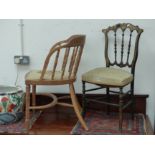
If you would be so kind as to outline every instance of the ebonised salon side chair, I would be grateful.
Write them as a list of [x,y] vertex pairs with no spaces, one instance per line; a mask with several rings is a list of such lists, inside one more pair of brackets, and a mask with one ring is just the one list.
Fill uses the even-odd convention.
[[[130,104],[132,111],[132,119],[134,116],[134,108],[135,104],[134,97],[134,87],[135,67],[138,56],[138,51],[139,41],[141,34],[143,31],[143,29],[141,29],[137,26],[135,26],[129,23],[120,23],[102,30],[105,36],[105,54],[104,52],[106,63],[106,67],[102,67],[93,69],[87,72],[82,75],[83,91],[83,113],[84,115],[86,111],[86,107],[87,107],[89,102],[95,102],[102,103],[106,105],[108,110],[111,106],[117,107],[119,110],[119,129],[121,133],[122,131],[122,127],[123,117],[122,119],[123,110],[129,106]],[[88,92],[98,90],[103,88],[105,88],[106,92],[106,97],[103,101],[103,97],[102,99],[88,99],[86,92]],[[118,103],[112,103],[110,96],[112,94],[117,94],[118,96]],[[86,89],[86,83],[88,84],[92,84],[98,86],[96,89],[96,87],[91,89]],[[130,99],[124,99],[128,97]],[[125,92],[124,90],[125,87]]]
[[[87,130],[88,130],[87,126],[81,114],[82,109],[77,99],[74,88],[74,85],[73,85],[76,80],[76,76],[78,69],[78,68],[82,54],[85,42],[85,35],[74,35],[67,39],[68,40],[61,41],[55,44],[50,50],[47,56],[43,66],[42,70],[33,70],[27,73],[25,77],[26,91],[26,96],[25,125],[26,129],[29,129],[30,117],[30,111],[41,110],[52,107],[56,105],[58,105],[70,107],[74,108],[76,114],[80,122],[86,131]],[[52,102],[45,105],[40,105],[40,106],[36,104],[36,86],[40,86],[39,85],[51,86],[52,85],[69,85],[70,95],[71,96],[66,96],[58,98],[53,94],[41,94],[39,95],[44,95],[52,98]],[[71,98],[72,104],[61,102],[62,99],[68,99],[66,98]],[[30,97],[31,87],[32,89],[32,104],[30,104]]]

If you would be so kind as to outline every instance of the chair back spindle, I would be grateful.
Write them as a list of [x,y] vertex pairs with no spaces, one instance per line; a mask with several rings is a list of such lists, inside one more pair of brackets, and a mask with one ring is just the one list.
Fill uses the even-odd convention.
[[117,35],[115,30],[114,35],[115,39],[114,48],[115,59],[115,63],[117,63],[117,39],[116,41]]
[[71,62],[70,63],[68,73],[69,71],[69,79],[71,77],[73,69],[74,63],[75,65],[75,61],[77,54],[78,50],[78,46],[76,47],[74,47],[71,58]]
[[61,78],[62,80],[65,72],[66,67],[69,54],[70,48],[66,48],[66,50],[64,56],[62,67],[61,71],[62,71]]
[[[66,77],[69,81],[71,79],[75,79],[78,68],[81,58],[85,41],[85,35],[73,35],[68,39],[55,44],[51,49],[48,55],[45,60],[40,79],[43,80],[47,71],[50,75],[51,73],[51,79],[54,80],[66,80]],[[54,65],[53,63],[52,67],[52,71],[48,69],[51,58],[55,53]],[[56,78],[56,72],[58,72],[61,74],[59,79]]]
[[56,56],[53,67],[52,74],[52,79],[53,81],[54,77],[56,69],[58,62],[59,55],[60,51],[60,49],[59,49],[56,54]]
[[[131,72],[134,72],[134,70],[138,55],[138,49],[139,39],[143,30],[144,29],[141,29],[137,26],[135,26],[129,23],[120,23],[102,30],[102,31],[105,35],[105,52],[106,66],[108,67],[116,65],[116,66],[123,67],[127,67],[131,68]],[[112,40],[111,35],[110,37],[109,32],[112,33],[114,33],[113,37],[114,47],[114,62],[109,56],[111,51],[109,46],[110,46],[109,42]],[[119,51],[118,45],[120,41],[120,49]],[[119,52],[120,54],[120,61],[119,58]],[[133,53],[133,55],[130,54]],[[121,37],[120,35],[121,32]],[[134,33],[135,35],[132,34]]]
[[121,50],[121,60],[120,64],[122,65],[123,64],[123,60],[124,50],[124,30],[122,33],[122,37]]

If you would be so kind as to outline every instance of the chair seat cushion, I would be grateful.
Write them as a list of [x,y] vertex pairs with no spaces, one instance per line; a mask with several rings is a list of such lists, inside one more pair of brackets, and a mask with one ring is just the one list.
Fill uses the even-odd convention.
[[82,80],[90,83],[105,85],[112,86],[124,86],[130,83],[133,79],[133,75],[130,73],[121,69],[111,68],[106,67],[102,67],[100,68],[96,68],[87,72],[82,75]]
[[[54,79],[52,79],[52,71],[46,71],[45,75],[44,76],[43,80],[55,81],[60,80],[69,80],[69,72],[65,72],[65,73],[63,77],[63,79],[61,79],[62,72],[60,71],[55,71]],[[36,80],[40,80],[41,74],[42,71],[40,70],[33,70],[29,72],[25,75],[25,80],[32,80],[32,81]]]

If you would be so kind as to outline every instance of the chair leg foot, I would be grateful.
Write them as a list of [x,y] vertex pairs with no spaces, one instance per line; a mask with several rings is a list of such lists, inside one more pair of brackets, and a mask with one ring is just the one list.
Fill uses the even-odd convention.
[[88,130],[88,128],[81,114],[80,109],[81,111],[80,104],[78,102],[75,92],[73,84],[71,84],[69,85],[70,89],[70,93],[73,106],[73,107],[78,118],[81,124],[85,130]]

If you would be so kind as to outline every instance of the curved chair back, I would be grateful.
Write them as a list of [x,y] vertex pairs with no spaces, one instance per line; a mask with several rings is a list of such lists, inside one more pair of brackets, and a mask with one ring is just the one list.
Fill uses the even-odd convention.
[[[131,68],[131,73],[134,74],[135,67],[138,56],[138,50],[139,40],[140,36],[143,31],[143,29],[141,29],[137,26],[135,26],[129,23],[120,23],[115,25],[102,30],[102,31],[105,35],[105,52],[106,66],[108,67],[116,65],[116,66],[123,67],[127,67]],[[110,52],[112,52],[111,55],[113,55],[113,58],[112,56],[110,57]]]
[[[45,73],[48,71],[50,71],[51,75],[51,80],[55,80],[56,74],[57,71],[59,71],[60,75],[60,79],[56,79],[57,80],[61,80],[65,79],[66,81],[66,74],[68,80],[77,78],[76,77],[76,75],[80,61],[83,50],[83,49],[85,42],[85,35],[74,35],[72,36],[66,40],[61,41],[57,43],[51,48],[49,53],[45,60],[40,80],[44,79]],[[50,66],[50,69],[48,69],[50,63],[51,58],[54,58],[52,59],[53,63],[51,68]]]

